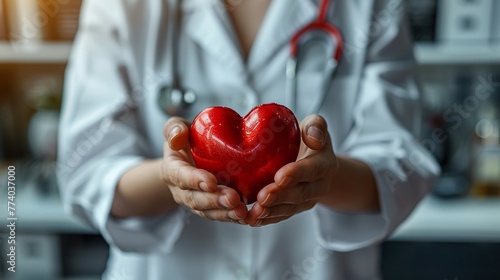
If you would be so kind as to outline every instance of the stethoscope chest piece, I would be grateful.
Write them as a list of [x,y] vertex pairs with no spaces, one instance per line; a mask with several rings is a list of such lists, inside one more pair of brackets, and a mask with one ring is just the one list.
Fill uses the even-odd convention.
[[158,103],[161,109],[169,115],[172,116],[181,115],[187,112],[191,106],[195,103],[197,98],[195,93],[190,90],[184,90],[172,85],[170,86],[169,85],[161,87],[158,96]]

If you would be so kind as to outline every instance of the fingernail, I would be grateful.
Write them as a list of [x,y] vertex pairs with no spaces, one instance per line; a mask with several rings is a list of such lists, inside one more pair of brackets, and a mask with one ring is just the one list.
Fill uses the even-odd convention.
[[325,141],[325,135],[322,130],[314,126],[310,126],[307,130],[307,135],[312,138],[322,143],[326,142]]
[[284,176],[286,177],[283,177],[279,184],[279,186],[286,186],[290,184],[292,180],[292,178],[288,176]]
[[220,197],[219,198],[219,203],[225,207],[229,208],[230,206],[231,208],[231,205],[227,196],[225,195]]
[[270,192],[264,200],[262,204],[265,205],[269,205],[273,203],[276,199],[276,195],[275,195],[271,193]]
[[208,186],[205,182],[201,182],[199,185],[199,188],[204,191],[207,191],[208,193],[209,189]]
[[177,125],[173,127],[170,131],[168,135],[168,140],[170,141],[181,132],[182,129],[181,128],[179,125]]

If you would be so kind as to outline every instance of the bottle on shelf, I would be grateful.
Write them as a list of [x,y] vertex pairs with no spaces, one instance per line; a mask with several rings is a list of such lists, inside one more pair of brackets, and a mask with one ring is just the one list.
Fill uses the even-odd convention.
[[47,41],[71,41],[74,37],[78,27],[79,16],[82,0],[60,1],[24,0],[0,0],[0,37],[1,32],[3,17],[1,13],[2,8],[1,3],[3,3],[5,12],[4,14],[8,28],[4,28],[7,39],[25,44],[35,44]]
[[437,0],[428,0],[424,1],[420,0],[408,0],[408,11],[409,15],[410,25],[415,41],[428,42],[434,42],[435,40],[436,19],[437,7]]
[[6,19],[6,13],[3,1],[0,0],[0,41],[6,40],[7,38]]
[[481,197],[488,196],[500,196],[500,113],[499,104],[495,102],[488,102],[483,104],[478,112],[473,136],[471,173],[472,177],[472,186],[471,191],[472,195]]

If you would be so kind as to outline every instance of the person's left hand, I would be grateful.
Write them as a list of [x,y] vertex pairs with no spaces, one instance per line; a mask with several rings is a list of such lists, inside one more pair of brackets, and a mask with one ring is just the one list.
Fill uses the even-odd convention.
[[265,187],[259,192],[256,202],[246,217],[245,222],[251,226],[261,226],[276,223],[286,219],[300,212],[310,209],[316,205],[322,197],[329,193],[332,187],[333,179],[338,169],[338,161],[335,155],[327,127],[326,121],[320,115],[312,115],[305,118],[300,125],[302,133],[302,140],[300,150],[296,162],[290,163],[281,168],[275,175],[274,182]]

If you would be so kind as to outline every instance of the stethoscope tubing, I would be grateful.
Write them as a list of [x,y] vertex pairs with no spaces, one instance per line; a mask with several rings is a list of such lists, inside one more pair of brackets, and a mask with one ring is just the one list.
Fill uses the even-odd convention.
[[301,46],[307,45],[307,42],[302,42],[305,36],[314,32],[319,32],[328,35],[334,48],[332,55],[328,58],[325,72],[323,78],[320,96],[309,112],[312,113],[319,113],[321,107],[325,100],[331,85],[343,53],[344,44],[342,35],[338,28],[329,23],[327,19],[328,12],[331,4],[331,0],[321,0],[318,15],[316,20],[299,30],[292,38],[290,42],[290,56],[286,66],[286,77],[287,81],[286,88],[286,104],[295,112],[297,112],[297,74],[300,63],[300,56]]

